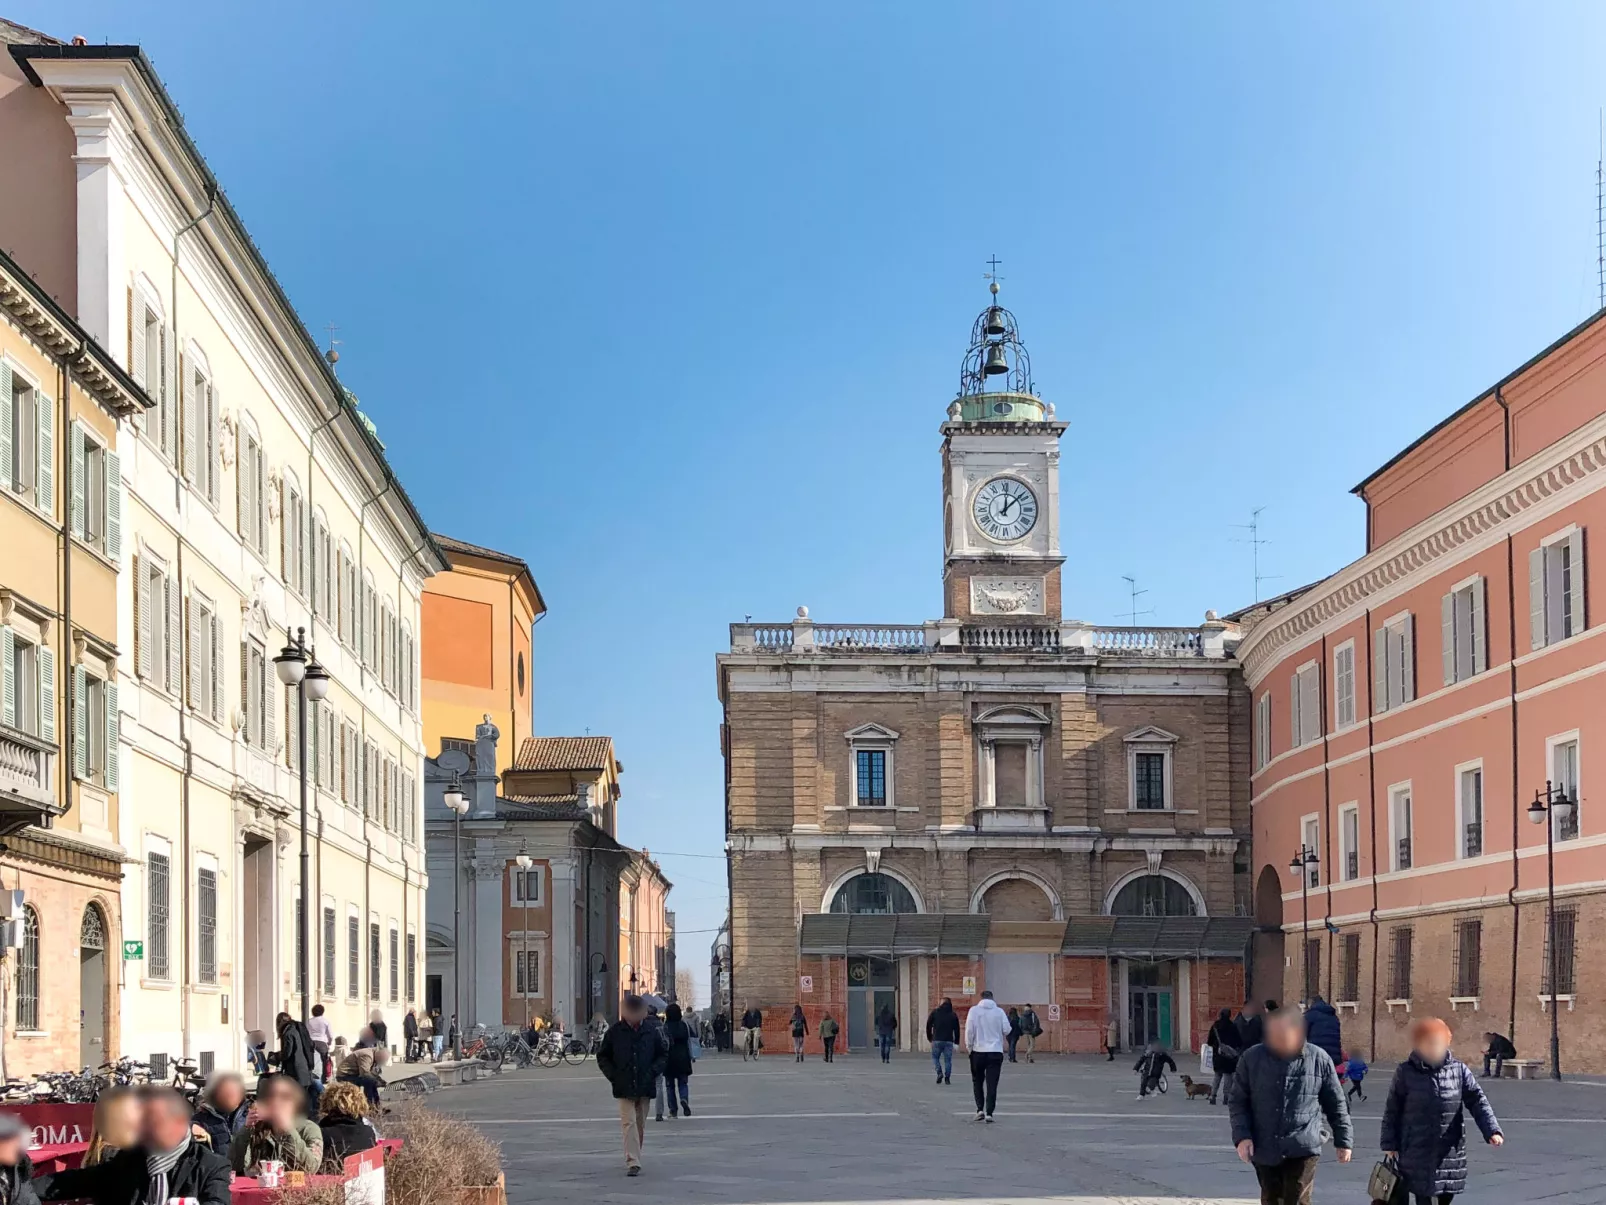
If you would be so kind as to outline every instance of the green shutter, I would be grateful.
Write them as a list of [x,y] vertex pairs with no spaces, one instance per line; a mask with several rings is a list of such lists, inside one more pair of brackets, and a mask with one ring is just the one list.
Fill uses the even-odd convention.
[[44,740],[54,742],[57,738],[56,717],[55,654],[51,648],[41,645],[37,650],[38,670],[39,736]]
[[14,635],[10,626],[0,626],[0,722],[13,728],[16,723],[16,686],[13,672],[14,650]]
[[88,776],[87,675],[83,666],[76,666],[73,671],[73,730],[74,738],[73,759],[74,775],[80,779]]
[[120,561],[123,496],[123,486],[120,473],[120,456],[108,450],[104,456],[106,480],[106,495],[105,536],[107,557],[115,563]]
[[36,443],[37,447],[35,487],[35,502],[37,507],[48,516],[54,519],[54,401],[41,393],[36,404]]
[[80,422],[72,421],[70,428],[71,470],[71,532],[80,539],[85,538],[86,477],[84,432]]
[[119,790],[119,735],[118,688],[114,683],[106,682],[103,687],[105,700],[105,786],[108,791],[115,792]]

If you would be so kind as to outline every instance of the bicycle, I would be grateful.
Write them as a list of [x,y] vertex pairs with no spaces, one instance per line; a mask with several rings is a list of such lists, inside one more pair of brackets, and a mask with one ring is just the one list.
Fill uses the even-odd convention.
[[749,1059],[758,1060],[763,1046],[761,1029],[749,1027],[746,1031],[743,1044],[743,1059],[745,1063]]

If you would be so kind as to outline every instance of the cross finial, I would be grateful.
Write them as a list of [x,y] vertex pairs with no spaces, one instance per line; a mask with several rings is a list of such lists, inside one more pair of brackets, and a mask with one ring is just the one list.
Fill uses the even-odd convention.
[[999,285],[1003,278],[997,271],[1002,261],[1000,261],[995,254],[987,261],[991,270],[983,276],[990,281],[989,290],[995,297],[999,290]]

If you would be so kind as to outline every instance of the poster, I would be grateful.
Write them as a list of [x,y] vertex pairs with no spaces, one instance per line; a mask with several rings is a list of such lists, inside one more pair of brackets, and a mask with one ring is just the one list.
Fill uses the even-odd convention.
[[812,994],[814,987],[814,981],[813,976],[809,975],[800,976],[800,991],[804,994]]

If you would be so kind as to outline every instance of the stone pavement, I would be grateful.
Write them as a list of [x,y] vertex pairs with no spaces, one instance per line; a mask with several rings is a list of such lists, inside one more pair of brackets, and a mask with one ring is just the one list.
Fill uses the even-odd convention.
[[[650,1201],[655,1205],[794,1203],[1028,1202],[1047,1199],[1079,1205],[1250,1205],[1258,1199],[1252,1174],[1231,1151],[1225,1109],[1185,1099],[1175,1078],[1168,1096],[1139,1102],[1129,1061],[1057,1056],[1004,1067],[997,1125],[975,1124],[967,1068],[957,1059],[953,1085],[938,1088],[925,1055],[903,1054],[885,1067],[872,1055],[798,1065],[783,1053],[745,1066],[739,1056],[704,1056],[691,1080],[693,1118],[649,1124],[641,1178],[625,1178],[617,1117],[606,1083],[592,1064],[520,1071],[431,1095],[428,1104],[479,1123],[503,1145],[510,1203]],[[1457,1205],[1507,1205],[1512,1202],[1606,1205],[1606,1085],[1502,1081],[1488,1087],[1509,1139],[1504,1149],[1471,1146],[1472,1186]],[[1324,1159],[1315,1198],[1318,1205],[1365,1201],[1365,1180],[1377,1151],[1379,1119],[1388,1076],[1373,1074],[1369,1103],[1357,1105],[1357,1155],[1351,1166]]]

